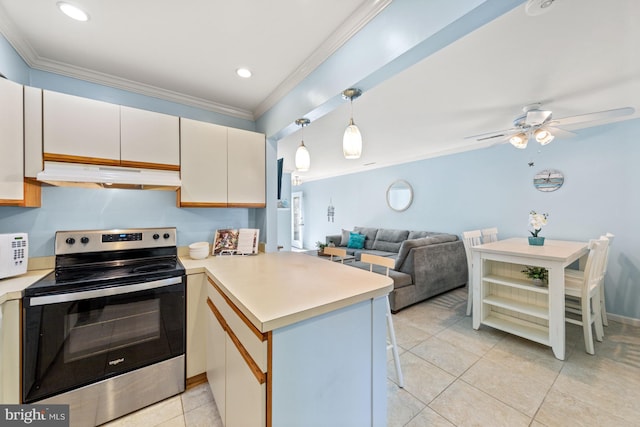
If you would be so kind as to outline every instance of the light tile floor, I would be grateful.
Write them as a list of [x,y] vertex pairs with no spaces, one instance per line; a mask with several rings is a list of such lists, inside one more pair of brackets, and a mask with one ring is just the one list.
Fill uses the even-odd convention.
[[[473,331],[470,317],[465,316],[466,290],[460,289],[408,308],[393,316],[405,382],[403,390],[396,385],[393,361],[388,363],[388,426],[418,427],[423,426],[563,426],[640,426],[640,343],[640,328],[611,321],[605,331],[605,341],[596,345],[596,356],[585,354],[581,327],[567,324],[567,356],[565,361],[556,360],[550,348],[486,327]],[[216,427],[222,424],[208,387],[203,385],[108,424],[109,427],[140,426],[197,426]]]

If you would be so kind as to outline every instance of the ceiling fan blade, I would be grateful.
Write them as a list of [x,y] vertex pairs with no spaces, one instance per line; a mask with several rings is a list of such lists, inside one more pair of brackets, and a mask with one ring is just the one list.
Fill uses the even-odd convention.
[[475,139],[479,141],[495,138],[508,136],[508,135],[519,132],[521,130],[513,127],[509,129],[496,131],[475,135],[465,137],[464,139]]
[[535,110],[531,110],[526,113],[525,123],[530,126],[537,126],[542,124],[551,117],[552,111]]
[[551,132],[554,136],[562,139],[566,138],[570,138],[576,136],[576,134],[559,128],[550,126],[546,126],[545,128]]
[[556,126],[557,125],[564,126],[582,123],[592,121],[602,120],[612,118],[633,114],[636,110],[632,107],[625,107],[623,108],[613,109],[573,116],[553,120],[548,124]]

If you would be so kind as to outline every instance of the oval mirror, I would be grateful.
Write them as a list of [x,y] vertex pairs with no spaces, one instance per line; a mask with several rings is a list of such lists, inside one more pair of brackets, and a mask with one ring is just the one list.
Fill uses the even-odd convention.
[[386,195],[387,204],[392,210],[400,212],[408,209],[412,202],[413,196],[413,191],[411,186],[406,180],[397,180],[388,187]]

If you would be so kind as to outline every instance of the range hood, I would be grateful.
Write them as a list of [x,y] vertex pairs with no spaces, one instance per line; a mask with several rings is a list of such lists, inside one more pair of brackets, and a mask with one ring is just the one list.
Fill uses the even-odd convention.
[[93,188],[118,188],[141,189],[176,190],[181,186],[179,171],[170,171],[107,166],[91,165],[45,161],[43,170],[37,174],[36,180],[57,186],[77,186]]

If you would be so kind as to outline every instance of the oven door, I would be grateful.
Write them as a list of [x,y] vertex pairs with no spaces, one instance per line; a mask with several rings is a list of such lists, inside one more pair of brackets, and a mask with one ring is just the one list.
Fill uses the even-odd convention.
[[23,403],[32,402],[180,355],[185,353],[185,276],[181,276],[153,281],[61,294],[23,298]]

